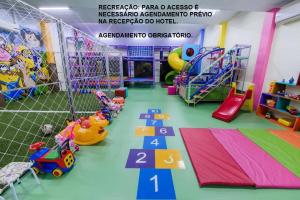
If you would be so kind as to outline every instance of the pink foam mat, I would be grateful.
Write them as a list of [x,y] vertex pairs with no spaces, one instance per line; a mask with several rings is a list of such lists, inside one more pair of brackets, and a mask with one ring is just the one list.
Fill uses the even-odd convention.
[[234,159],[236,162],[242,169],[254,182],[257,188],[300,188],[300,179],[298,178],[286,168],[283,166],[276,160],[245,136],[241,132],[237,130],[231,129],[210,129],[212,134],[217,140],[226,150]]
[[224,148],[216,139],[212,134],[209,129],[193,128],[181,128],[180,131],[183,139],[191,161],[200,186],[214,185],[237,186],[255,186],[254,182],[247,176],[241,168]]

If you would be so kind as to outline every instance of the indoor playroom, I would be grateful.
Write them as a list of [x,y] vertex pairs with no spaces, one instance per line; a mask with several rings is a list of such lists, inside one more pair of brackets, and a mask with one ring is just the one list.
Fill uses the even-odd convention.
[[161,2],[143,1],[122,1],[20,0],[0,0],[0,200],[74,200],[176,199],[192,200],[197,199],[251,200],[256,199],[268,200],[299,199],[300,191],[300,60],[298,49],[300,26],[300,0],[202,1],[188,0],[184,2],[177,0]]

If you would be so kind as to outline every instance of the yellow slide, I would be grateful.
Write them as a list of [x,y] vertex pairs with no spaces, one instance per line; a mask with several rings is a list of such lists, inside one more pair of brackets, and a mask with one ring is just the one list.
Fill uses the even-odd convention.
[[182,52],[182,48],[177,48],[170,52],[170,54],[168,56],[168,62],[171,68],[175,70],[173,71],[171,71],[166,75],[165,79],[165,83],[169,85],[171,85],[173,84],[173,80],[182,70],[186,64],[186,61],[182,60],[181,58]]
[[180,72],[182,70],[186,63],[187,62],[181,59],[182,52],[182,48],[177,48],[170,52],[170,53],[168,57],[168,62],[171,67],[177,72]]

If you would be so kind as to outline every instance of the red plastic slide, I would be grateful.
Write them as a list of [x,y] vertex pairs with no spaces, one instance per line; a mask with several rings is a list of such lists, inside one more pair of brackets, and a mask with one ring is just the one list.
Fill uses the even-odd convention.
[[232,121],[240,110],[246,100],[247,99],[251,97],[252,93],[252,91],[251,90],[247,90],[246,94],[237,94],[235,93],[235,89],[231,89],[231,90],[228,96],[220,106],[214,113],[213,111],[212,117],[219,119],[223,121],[228,122]]

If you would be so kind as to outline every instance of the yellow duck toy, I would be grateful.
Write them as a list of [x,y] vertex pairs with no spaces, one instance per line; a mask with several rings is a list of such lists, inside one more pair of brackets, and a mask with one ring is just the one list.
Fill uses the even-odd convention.
[[109,121],[105,119],[105,118],[100,112],[96,112],[96,114],[92,116],[89,117],[89,120],[92,126],[96,126],[100,128],[101,127],[107,127],[105,126],[109,125]]
[[104,130],[104,128],[99,126],[99,124],[92,124],[91,120],[83,117],[79,120],[78,119],[78,123],[75,124],[74,129],[75,138],[74,139],[75,144],[82,145],[93,145],[98,143],[102,141],[107,137],[108,133],[108,131]]

